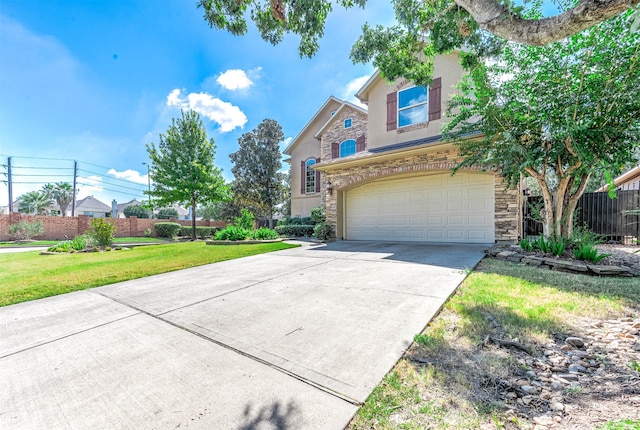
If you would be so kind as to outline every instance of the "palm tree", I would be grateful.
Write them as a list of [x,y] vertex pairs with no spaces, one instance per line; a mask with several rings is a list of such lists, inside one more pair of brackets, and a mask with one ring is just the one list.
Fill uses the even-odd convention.
[[46,215],[48,207],[51,205],[51,200],[44,192],[38,191],[31,191],[19,197],[19,211],[24,213],[38,215]]
[[50,199],[55,200],[58,205],[63,217],[66,216],[67,207],[72,203],[74,194],[72,185],[68,184],[70,183],[62,182],[53,184],[49,183],[43,187],[42,192]]

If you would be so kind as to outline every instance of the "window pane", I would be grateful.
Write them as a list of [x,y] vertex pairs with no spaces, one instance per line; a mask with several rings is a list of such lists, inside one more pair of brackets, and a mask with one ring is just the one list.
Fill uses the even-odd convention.
[[315,171],[309,167],[315,165],[315,160],[308,160],[306,163],[306,185],[305,187],[306,193],[314,193],[315,191]]
[[352,119],[345,119],[344,122],[344,128],[350,128],[352,125]]
[[414,124],[422,123],[427,121],[428,108],[429,107],[425,104],[412,108],[406,109],[399,111],[399,115],[398,119],[399,123],[399,127],[402,127]]
[[350,155],[355,154],[356,150],[356,141],[354,140],[349,140],[342,142],[340,145],[340,152],[339,156],[344,157]]
[[400,109],[427,102],[427,89],[422,86],[417,86],[403,91],[398,92],[398,108]]

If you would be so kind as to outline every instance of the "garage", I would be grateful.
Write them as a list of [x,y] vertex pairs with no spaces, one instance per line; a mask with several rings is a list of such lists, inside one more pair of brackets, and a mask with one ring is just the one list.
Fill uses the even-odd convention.
[[345,240],[409,241],[473,243],[493,243],[495,238],[494,209],[494,176],[490,174],[460,172],[453,176],[448,172],[392,179],[377,180],[346,191],[344,197]]

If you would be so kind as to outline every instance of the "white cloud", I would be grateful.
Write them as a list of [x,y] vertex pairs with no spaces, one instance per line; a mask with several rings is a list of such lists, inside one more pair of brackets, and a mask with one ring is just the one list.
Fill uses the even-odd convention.
[[226,89],[233,91],[238,90],[243,90],[248,88],[253,85],[253,82],[247,75],[243,70],[237,69],[232,69],[226,71],[219,76],[216,81],[219,84]]
[[361,101],[354,96],[362,87],[368,80],[371,76],[366,75],[350,80],[344,88],[341,94],[341,98],[345,100],[360,106],[365,107],[367,106],[360,102]]
[[223,101],[206,93],[191,93],[184,97],[180,97],[181,91],[175,88],[167,97],[167,106],[176,106],[182,109],[187,109],[192,110],[204,116],[217,123],[220,127],[221,132],[229,132],[238,127],[242,128],[247,122],[247,117],[238,107]]
[[132,169],[128,169],[121,172],[119,172],[112,168],[107,173],[114,176],[115,178],[128,180],[129,181],[144,185],[148,185],[148,175],[146,174],[142,175],[141,173],[137,171]]
[[95,192],[103,192],[102,179],[100,176],[91,175],[86,177],[80,176],[77,177],[78,191],[77,199],[86,197],[93,194]]

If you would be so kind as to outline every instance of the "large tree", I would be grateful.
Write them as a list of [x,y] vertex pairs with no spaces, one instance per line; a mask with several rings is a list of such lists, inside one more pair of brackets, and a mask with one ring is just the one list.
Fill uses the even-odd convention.
[[[393,0],[397,24],[387,28],[380,26],[373,28],[365,24],[363,28],[363,34],[353,48],[351,58],[357,62],[373,62],[388,79],[403,76],[418,83],[428,83],[431,75],[431,59],[435,54],[447,52],[455,48],[469,47],[482,43],[482,33],[490,32],[506,39],[533,45],[542,45],[560,40],[622,13],[639,4],[640,0],[581,0],[574,2],[567,0],[559,0],[562,11],[557,15],[543,18],[540,13],[530,14],[526,8],[510,0]],[[226,30],[236,35],[244,35],[248,29],[246,18],[249,12],[263,38],[273,44],[281,42],[285,34],[292,33],[300,36],[299,53],[305,57],[312,57],[319,48],[318,39],[324,34],[325,22],[334,2],[327,0],[200,0],[198,5],[204,9],[204,18],[213,27]],[[336,3],[346,8],[357,6],[365,8],[366,0],[337,0]],[[526,2],[535,6],[540,2]]]
[[223,200],[228,197],[228,190],[220,171],[214,164],[215,146],[213,139],[208,140],[205,128],[198,113],[192,111],[186,112],[182,111],[181,118],[172,120],[172,124],[165,134],[160,134],[158,147],[153,143],[146,145],[152,165],[150,171],[155,187],[149,194],[155,198],[155,204],[160,207],[176,203],[190,205],[192,209],[192,239],[196,240],[196,205]]
[[233,186],[234,199],[238,205],[246,207],[258,217],[265,216],[269,218],[271,227],[273,223],[273,215],[277,205],[283,203],[285,196],[285,174],[281,172],[281,153],[279,147],[284,138],[282,128],[276,120],[264,119],[253,131],[243,134],[239,139],[239,149],[234,153],[230,154],[231,161],[235,164],[232,169],[235,179]]
[[24,194],[19,197],[19,205],[18,210],[23,213],[35,215],[46,215],[52,201],[43,191],[32,191]]
[[69,205],[73,202],[74,192],[72,185],[63,181],[58,183],[49,183],[43,186],[42,192],[50,199],[54,200],[58,205],[60,210],[63,217],[66,216],[66,211]]
[[624,14],[561,41],[542,47],[509,44],[493,62],[476,65],[460,85],[461,94],[454,96],[447,112],[455,116],[445,129],[451,138],[459,139],[477,132],[484,133],[482,138],[464,139],[458,144],[465,158],[458,168],[476,165],[499,170],[511,185],[516,185],[523,175],[532,177],[540,188],[544,201],[544,226],[546,235],[571,236],[574,210],[593,173],[604,169],[616,175],[625,164],[634,161],[640,141],[640,32],[629,32],[629,14]]

